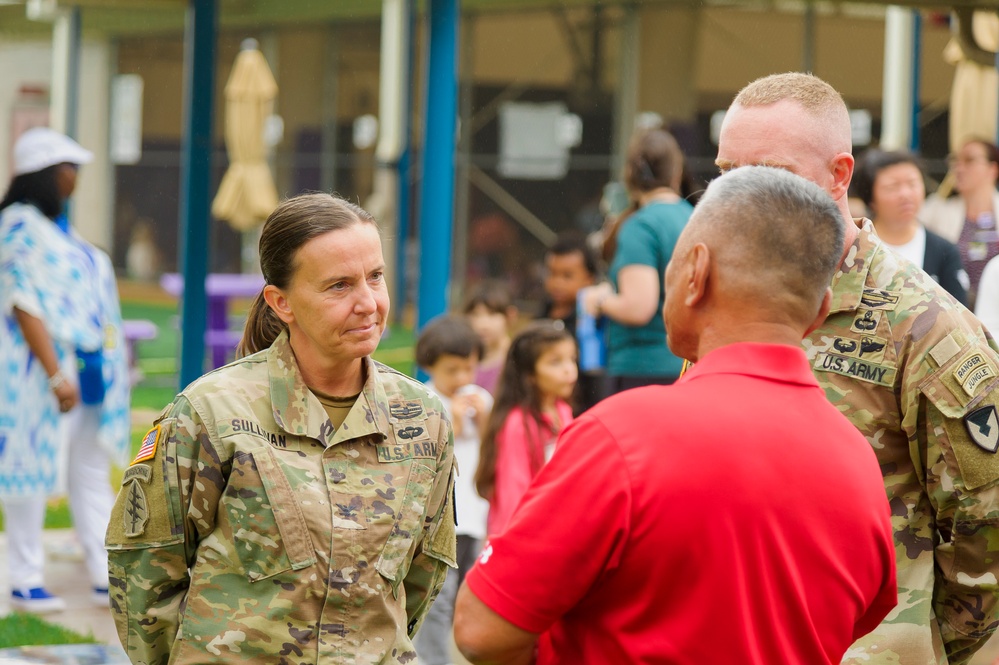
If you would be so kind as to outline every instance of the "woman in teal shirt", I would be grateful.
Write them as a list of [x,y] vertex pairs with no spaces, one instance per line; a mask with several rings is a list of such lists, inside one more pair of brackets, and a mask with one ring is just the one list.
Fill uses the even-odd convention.
[[593,287],[584,294],[584,305],[593,315],[606,317],[608,321],[607,395],[640,386],[672,383],[680,375],[682,360],[671,353],[666,343],[666,334],[661,312],[664,296],[664,272],[678,239],[694,208],[679,195],[683,170],[683,156],[673,136],[664,130],[656,128],[641,131],[634,136],[629,146],[624,175],[632,203],[630,207],[611,228],[605,241],[604,254],[609,263],[609,282]]

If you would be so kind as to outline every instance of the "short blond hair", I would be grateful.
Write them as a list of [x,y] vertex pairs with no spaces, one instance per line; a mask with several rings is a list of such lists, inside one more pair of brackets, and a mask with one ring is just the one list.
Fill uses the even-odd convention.
[[837,129],[842,138],[852,143],[850,118],[848,108],[842,96],[828,83],[814,75],[800,72],[788,72],[766,76],[755,80],[746,85],[736,96],[731,105],[747,108],[771,105],[784,100],[796,102],[812,116],[825,122]]

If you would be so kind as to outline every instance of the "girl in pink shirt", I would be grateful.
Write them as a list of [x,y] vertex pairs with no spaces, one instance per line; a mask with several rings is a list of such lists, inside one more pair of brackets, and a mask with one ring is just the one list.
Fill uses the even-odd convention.
[[474,479],[478,493],[491,502],[487,522],[488,535],[498,534],[504,529],[531,481],[551,455],[558,435],[572,420],[572,409],[567,401],[572,394],[577,379],[576,344],[569,331],[551,321],[538,321],[529,325],[514,338],[508,351],[495,392],[495,403],[482,439],[479,465]]

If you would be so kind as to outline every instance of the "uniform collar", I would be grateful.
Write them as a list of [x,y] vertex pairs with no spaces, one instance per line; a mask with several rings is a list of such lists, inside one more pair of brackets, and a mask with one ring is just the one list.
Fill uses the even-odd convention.
[[362,358],[366,379],[362,391],[341,427],[335,433],[331,430],[325,409],[305,383],[285,329],[274,341],[267,352],[270,396],[275,421],[283,430],[292,435],[321,439],[328,446],[338,442],[373,434],[386,438],[382,431],[388,431],[388,416],[377,405],[388,403],[377,364],[369,357]]
[[871,220],[864,218],[855,220],[859,231],[845,258],[840,265],[832,280],[831,286],[833,291],[830,313],[856,310],[859,306],[868,277],[872,258],[883,244],[876,234]]
[[703,376],[723,374],[735,374],[809,386],[819,387],[804,352],[800,347],[778,344],[769,344],[750,342],[741,342],[720,347],[711,351],[696,363],[684,374],[678,383],[685,383]]

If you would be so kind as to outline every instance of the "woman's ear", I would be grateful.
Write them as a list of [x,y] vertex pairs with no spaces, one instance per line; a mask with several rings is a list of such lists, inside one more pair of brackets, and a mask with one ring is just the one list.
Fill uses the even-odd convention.
[[283,291],[274,285],[269,284],[264,287],[263,294],[265,300],[267,304],[279,319],[287,325],[291,324],[295,318],[289,302]]

